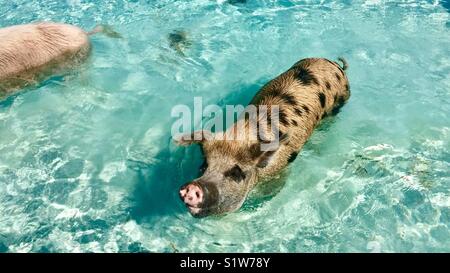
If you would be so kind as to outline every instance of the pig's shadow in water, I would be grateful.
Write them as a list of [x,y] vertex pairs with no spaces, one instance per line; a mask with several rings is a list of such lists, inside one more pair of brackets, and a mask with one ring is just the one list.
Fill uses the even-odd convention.
[[441,0],[440,2],[442,6],[446,9],[446,11],[450,13],[450,0]]
[[72,74],[67,73],[67,74],[56,75],[52,76],[47,79],[46,79],[41,82],[24,87],[18,91],[14,92],[10,95],[7,95],[7,94],[0,91],[0,110],[3,108],[9,108],[10,106],[14,104],[15,100],[20,96],[28,92],[39,91],[40,88],[45,86],[58,85],[64,85],[65,77]]
[[132,197],[131,217],[139,222],[145,218],[162,216],[167,215],[172,215],[176,213],[180,213],[183,206],[178,199],[178,190],[181,185],[189,180],[194,178],[196,170],[200,164],[198,163],[201,157],[200,152],[195,152],[195,147],[182,148],[174,145],[169,137],[167,145],[153,158],[153,163],[148,163],[130,160],[127,161],[127,167],[135,172],[134,181],[135,186]]
[[[159,217],[169,215],[176,215],[182,213],[188,213],[187,210],[180,200],[178,195],[178,191],[181,185],[194,179],[199,176],[199,168],[204,160],[198,145],[193,145],[186,147],[177,147],[172,140],[169,132],[166,132],[167,140],[166,144],[154,158],[151,163],[142,162],[140,161],[128,160],[127,167],[135,173],[134,179],[135,187],[131,196],[132,206],[130,212],[132,218],[139,222],[145,221],[155,217]],[[232,87],[233,91],[227,96],[212,103],[225,107],[225,105],[247,105],[256,93],[269,78],[257,80],[256,84]]]
[[8,108],[12,105],[19,94],[18,93],[13,95],[7,96],[0,93],[0,110]]
[[[1,92],[1,89],[0,92],[0,110],[3,108],[8,108],[12,106],[17,98],[22,95],[28,92],[36,91],[38,88],[38,86],[28,86],[23,88],[18,91],[16,91],[11,94]],[[39,88],[41,86],[40,84]]]

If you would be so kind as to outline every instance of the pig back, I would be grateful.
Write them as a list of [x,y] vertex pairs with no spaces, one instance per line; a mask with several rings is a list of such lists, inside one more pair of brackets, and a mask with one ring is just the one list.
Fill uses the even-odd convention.
[[0,85],[8,85],[8,82],[34,80],[40,74],[45,72],[45,70],[60,69],[68,66],[75,61],[82,60],[88,55],[90,48],[89,38],[83,30],[77,27],[65,24],[61,24],[48,22],[13,26],[0,29]]

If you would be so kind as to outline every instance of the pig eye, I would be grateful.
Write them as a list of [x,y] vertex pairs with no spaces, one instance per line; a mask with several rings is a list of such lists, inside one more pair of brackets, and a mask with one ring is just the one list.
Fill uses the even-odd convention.
[[242,170],[238,165],[235,165],[235,166],[224,173],[224,176],[232,179],[238,183],[245,179],[245,174]]

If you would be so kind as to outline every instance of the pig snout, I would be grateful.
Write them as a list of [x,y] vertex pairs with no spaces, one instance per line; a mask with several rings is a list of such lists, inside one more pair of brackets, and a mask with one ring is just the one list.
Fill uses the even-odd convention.
[[216,186],[212,184],[207,184],[196,182],[192,182],[184,185],[180,188],[179,194],[181,199],[185,204],[188,208],[191,214],[195,216],[206,216],[206,215],[210,208],[216,205],[218,200],[217,195],[218,191]]
[[202,203],[203,199],[203,192],[202,188],[195,184],[188,184],[180,189],[180,196],[185,204],[191,207],[197,207]]

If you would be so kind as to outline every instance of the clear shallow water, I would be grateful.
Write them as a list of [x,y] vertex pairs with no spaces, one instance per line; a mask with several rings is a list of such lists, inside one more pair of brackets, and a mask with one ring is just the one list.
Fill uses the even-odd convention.
[[[450,251],[450,51],[448,2],[426,1],[255,1],[232,5],[222,1],[102,1],[102,5],[92,1],[3,1],[0,6],[0,27],[38,20],[51,20],[72,23],[91,30],[97,23],[111,24],[125,38],[118,40],[99,35],[92,38],[94,49],[90,61],[74,74],[64,78],[56,77],[35,88],[0,103],[0,251],[25,252],[151,251],[155,252],[190,251],[363,252],[380,251],[385,252]],[[303,149],[300,157],[291,165],[288,180],[279,194],[269,200],[249,200],[241,211],[221,218],[193,219],[178,200],[176,191],[181,184],[196,176],[201,157],[198,148],[177,148],[170,142],[171,108],[176,104],[193,104],[192,96],[202,96],[206,103],[246,103],[263,84],[302,58],[312,56],[335,58],[341,55],[348,59],[352,98],[337,117],[325,121]],[[182,56],[169,47],[168,33],[181,29],[187,32],[191,45]]]

